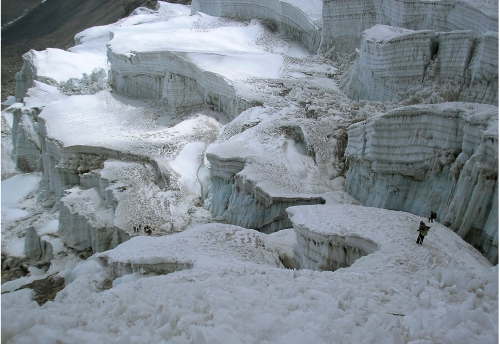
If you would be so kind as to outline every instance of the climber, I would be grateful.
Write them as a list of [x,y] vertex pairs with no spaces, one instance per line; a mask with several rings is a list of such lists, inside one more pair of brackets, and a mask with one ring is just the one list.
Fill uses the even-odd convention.
[[419,227],[418,232],[419,230],[419,235],[417,239],[416,243],[422,245],[424,237],[426,236],[430,228],[428,225],[427,227],[423,221],[421,221]]
[[438,218],[437,217],[437,213],[436,213],[432,211],[431,210],[429,217],[429,221],[432,223],[434,219]]

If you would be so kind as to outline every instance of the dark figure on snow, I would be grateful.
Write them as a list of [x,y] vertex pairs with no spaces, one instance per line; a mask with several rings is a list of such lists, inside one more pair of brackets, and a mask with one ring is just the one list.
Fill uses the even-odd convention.
[[148,225],[145,230],[145,231],[147,235],[151,235],[152,232],[150,228],[149,227]]
[[428,225],[427,227],[423,221],[421,221],[418,229],[419,235],[417,239],[416,243],[422,245],[423,243],[424,238],[427,234],[430,228]]
[[431,210],[429,217],[429,222],[431,222],[432,224],[433,220],[435,220],[437,217],[437,213],[436,213],[432,211]]

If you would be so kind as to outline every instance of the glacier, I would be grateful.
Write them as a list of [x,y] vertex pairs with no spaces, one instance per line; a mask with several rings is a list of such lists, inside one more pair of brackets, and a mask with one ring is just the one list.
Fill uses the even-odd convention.
[[[88,29],[76,35],[74,48],[27,52],[16,80],[16,102],[2,112],[2,186],[20,182],[5,178],[16,175],[35,180],[38,186],[12,201],[2,192],[2,270],[28,266],[29,275],[2,285],[2,321],[9,325],[1,340],[32,341],[34,327],[48,328],[40,338],[109,342],[280,342],[325,343],[336,337],[343,342],[397,342],[428,339],[437,342],[493,342],[498,335],[498,282],[498,220],[498,4],[492,1],[193,0],[191,6],[159,2],[156,10],[141,8],[114,24]],[[41,308],[23,286],[39,278],[65,278],[65,288]],[[416,230],[432,209],[439,215],[422,247],[415,247]],[[49,324],[44,320],[50,313],[55,317],[70,309],[67,319]],[[148,224],[154,230],[148,235],[143,228]],[[268,314],[262,321],[255,314]]]
[[[387,101],[399,97],[403,102],[457,100],[480,103],[496,103],[495,45],[497,33],[493,32],[495,20],[486,5],[472,8],[470,4],[460,4],[448,14],[456,16],[472,11],[483,18],[482,27],[472,29],[470,22],[440,18],[451,6],[419,2],[409,17],[398,18],[388,1],[379,6],[385,11],[379,19],[359,26],[363,31],[341,30],[345,37],[334,32],[343,19],[333,19],[344,2],[325,2],[269,1],[250,4],[234,1],[194,1],[190,9],[181,7],[153,12],[139,9],[117,24],[89,29],[76,36],[77,45],[68,51],[49,49],[43,52],[31,51],[25,55],[23,68],[18,74],[17,100],[25,98],[25,107],[13,106],[8,110],[13,114],[13,156],[18,168],[25,172],[43,172],[38,199],[46,206],[61,211],[61,233],[69,246],[99,252],[114,247],[131,237],[130,228],[151,215],[130,217],[127,221],[115,214],[120,207],[119,192],[100,177],[98,171],[113,160],[141,164],[151,170],[157,194],[176,188],[178,174],[168,166],[181,147],[162,148],[163,143],[150,141],[147,149],[130,141],[128,148],[123,149],[122,134],[131,130],[118,125],[120,134],[113,138],[92,130],[94,142],[89,142],[89,130],[76,125],[67,134],[53,127],[59,112],[70,108],[75,117],[67,123],[77,123],[80,111],[99,117],[102,108],[112,107],[116,119],[104,124],[108,133],[110,123],[119,123],[124,101],[131,113],[150,116],[150,129],[163,122],[168,125],[181,122],[194,111],[222,120],[214,111],[224,114],[224,130],[216,139],[217,124],[204,142],[208,148],[204,161],[199,160],[197,170],[206,171],[203,181],[195,175],[200,188],[188,203],[203,204],[214,219],[270,233],[292,226],[285,209],[291,205],[324,204],[327,192],[341,189],[345,172],[347,191],[365,205],[404,210],[423,215],[431,209],[438,211],[443,221],[496,262],[495,176],[498,164],[495,151],[484,156],[493,176],[478,182],[491,198],[469,207],[471,196],[480,194],[479,189],[452,193],[458,179],[463,181],[468,172],[460,172],[470,154],[465,152],[452,164],[463,146],[439,147],[452,172],[444,173],[433,182],[435,173],[416,177],[411,172],[390,170],[396,166],[381,156],[366,156],[364,151],[354,152],[354,146],[359,144],[356,130],[372,122],[371,112],[392,114],[395,105],[368,102],[360,99]],[[324,57],[310,53],[320,51],[332,54],[332,42],[343,42],[344,38],[360,44],[358,56],[347,67],[326,67]],[[107,220],[93,221],[92,215],[68,210],[68,189],[84,198],[91,188],[100,198],[91,207],[102,207]],[[174,221],[165,215],[151,221],[155,227],[181,231],[189,221]],[[374,181],[381,172],[378,168],[366,167],[368,159],[375,166],[390,165],[385,173],[398,181]],[[439,185],[444,194],[426,201],[420,180],[430,189]],[[309,50],[300,50],[284,37],[273,38],[270,28],[303,43]],[[391,195],[394,184],[406,189],[397,199]],[[417,142],[398,154],[416,153]],[[165,208],[169,197],[159,196],[156,202]],[[220,21],[202,12],[235,19]],[[283,134],[268,143],[269,131]],[[128,97],[140,99],[148,104],[145,109],[139,101],[125,101]],[[313,93],[324,99],[320,102],[308,100]],[[306,68],[299,66],[298,58],[308,61]],[[363,124],[348,125],[370,116]],[[431,164],[426,156],[417,163]],[[366,140],[364,146],[374,145],[376,141]],[[314,35],[305,22],[316,27]],[[269,115],[280,111],[279,119]],[[496,142],[495,133],[490,134],[492,142]],[[480,216],[465,215],[475,213],[479,208]],[[408,64],[406,54],[415,61]],[[283,100],[292,106],[283,108]],[[453,126],[462,124],[453,118]],[[309,37],[320,34],[321,40]],[[51,64],[64,65],[61,70]],[[415,15],[420,10],[425,16]]]

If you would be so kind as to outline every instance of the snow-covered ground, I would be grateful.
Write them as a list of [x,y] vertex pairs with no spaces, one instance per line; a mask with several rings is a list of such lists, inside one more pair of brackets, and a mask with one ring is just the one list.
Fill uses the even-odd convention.
[[[2,178],[2,212],[2,253],[10,257],[10,264],[29,264],[30,275],[2,284],[2,343],[468,343],[496,343],[498,339],[498,266],[492,266],[481,254],[445,226],[434,222],[422,246],[416,245],[418,222],[428,220],[408,213],[362,207],[343,191],[343,154],[338,153],[346,145],[345,129],[349,124],[392,109],[400,104],[349,100],[339,89],[335,75],[345,67],[310,52],[302,45],[274,32],[258,20],[240,21],[192,13],[188,6],[160,2],[158,12],[139,8],[131,16],[108,26],[90,28],[76,35],[77,45],[67,51],[52,49],[31,54],[39,77],[23,101],[2,112]],[[205,207],[229,195],[214,196],[206,170],[211,167],[205,152],[217,163],[224,161],[239,173],[242,189],[255,189],[266,201],[321,197],[327,204],[287,208],[294,227],[270,235],[215,221]],[[13,164],[10,132],[15,112],[41,110],[33,123],[25,117],[27,131],[42,135],[52,150],[44,156],[44,173],[21,174]],[[98,253],[85,260],[67,234],[74,236],[82,223],[96,229],[110,228],[130,239],[113,249]],[[347,251],[335,252],[337,242],[350,242],[362,257],[335,272],[300,269],[300,255],[319,258],[348,255]],[[66,287],[52,300],[39,307],[31,289],[17,289],[27,283],[54,275],[65,277]],[[26,227],[32,226],[41,240],[51,244],[53,257],[49,268],[28,257],[25,250]],[[126,96],[109,87],[98,68],[110,71],[110,58],[120,59],[122,77],[130,92]],[[210,100],[210,106],[196,111],[173,113],[163,106],[176,97],[193,107],[196,99]],[[158,74],[181,80],[181,95],[157,93]],[[318,22],[322,1],[286,0]],[[225,105],[237,103],[239,98],[258,102],[233,120]],[[86,154],[82,164],[101,160],[90,170],[71,171],[79,153]],[[153,225],[153,236],[131,229],[139,223]],[[231,210],[237,214],[256,199],[244,194],[241,208]],[[142,92],[139,86],[148,88],[146,99],[136,99],[130,94]],[[55,177],[56,166],[45,165],[57,158],[62,177]],[[56,201],[47,202],[47,194],[60,192]],[[70,184],[62,178],[79,178],[81,185]],[[220,178],[234,176],[219,166]],[[189,83],[197,75],[207,82]],[[301,266],[322,266],[321,261],[305,264]],[[156,67],[154,78],[146,74]],[[181,66],[191,68],[184,75]]]
[[498,302],[498,268],[490,266],[486,259],[449,229],[437,223],[431,224],[431,230],[421,247],[415,243],[418,224],[423,219],[411,214],[357,206],[326,206],[293,207],[293,222],[300,227],[314,222],[313,230],[332,235],[350,235],[370,237],[380,247],[377,251],[356,261],[352,266],[334,272],[286,269],[281,262],[292,252],[296,234],[290,228],[269,236],[236,226],[213,224],[195,227],[178,234],[158,238],[148,237],[133,238],[115,249],[98,254],[64,273],[68,284],[55,300],[40,307],[30,299],[30,290],[22,290],[2,295],[2,338],[14,343],[78,342],[135,343],[472,343],[495,343],[497,336]]

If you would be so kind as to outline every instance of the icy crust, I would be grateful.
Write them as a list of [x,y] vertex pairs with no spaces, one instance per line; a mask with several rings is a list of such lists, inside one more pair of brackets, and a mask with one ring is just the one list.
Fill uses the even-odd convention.
[[349,170],[346,177],[346,191],[366,206],[406,211],[426,217],[431,210],[437,212],[439,221],[445,224],[482,251],[494,263],[498,258],[498,177],[498,107],[465,103],[445,103],[438,105],[424,105],[399,108],[350,126],[348,130],[349,138],[346,153],[349,163]]
[[376,25],[362,33],[358,58],[347,73],[343,87],[347,95],[354,99],[363,99],[384,101],[401,100],[411,98],[424,98],[435,92],[431,97],[431,102],[454,101],[465,101],[498,105],[498,32],[488,32],[479,38],[471,31],[434,32],[427,30],[415,31],[383,25]]
[[257,22],[246,24],[197,14],[192,16],[185,16],[149,25],[141,25],[137,27],[115,29],[113,37],[109,44],[108,57],[110,64],[110,82],[114,89],[121,94],[144,99],[151,99],[167,108],[172,113],[183,113],[200,109],[208,105],[216,108],[232,119],[248,108],[259,103],[262,98],[245,83],[254,79],[275,79],[280,78],[286,54],[295,54],[295,48],[285,40],[270,33],[267,29]]
[[[55,142],[62,147],[72,147],[76,150],[84,150],[86,146],[95,151],[99,148],[118,151],[124,154],[140,156],[147,158],[168,158],[180,148],[175,146],[176,143],[184,143],[192,141],[188,138],[199,138],[200,142],[213,140],[220,129],[220,125],[217,120],[200,113],[178,118],[162,117],[163,113],[160,109],[150,107],[147,103],[139,100],[130,100],[116,95],[107,91],[103,91],[93,96],[81,95],[76,95],[48,105],[43,109],[39,116],[41,134],[49,141]],[[93,123],[100,123],[96,127]]]
[[322,12],[323,5],[321,0],[307,0],[303,1],[295,0],[259,0],[255,1],[243,0],[193,0],[191,6],[191,13],[203,12],[215,16],[225,17],[249,20],[254,19],[264,20],[287,36],[304,44],[311,52],[317,52],[321,42]]
[[145,237],[134,238],[109,251],[101,253],[98,257],[110,271],[113,279],[132,273],[149,274],[147,273],[165,274],[188,269],[205,269],[220,266],[221,262],[235,264],[250,263],[273,267],[283,268],[280,257],[275,249],[275,244],[268,236],[255,231],[229,225],[207,224],[188,229],[181,233],[157,238]]
[[498,31],[498,2],[490,1],[425,1],[403,0],[325,0],[323,6],[322,49],[327,50],[334,46],[335,51],[341,54],[352,53],[358,45],[362,32],[377,24],[381,24],[414,30],[430,30],[441,32],[460,30],[469,30],[480,36],[489,31]]

